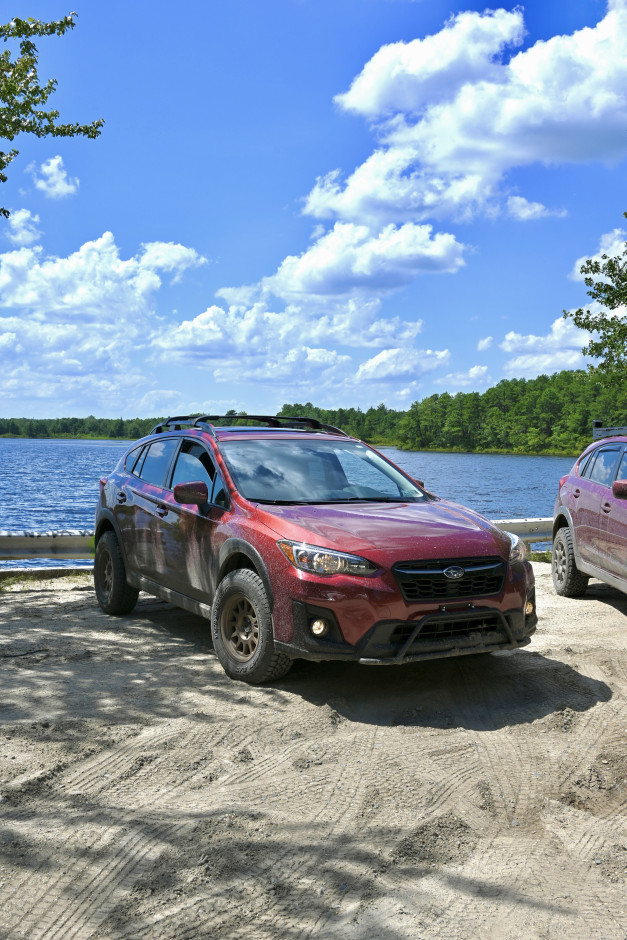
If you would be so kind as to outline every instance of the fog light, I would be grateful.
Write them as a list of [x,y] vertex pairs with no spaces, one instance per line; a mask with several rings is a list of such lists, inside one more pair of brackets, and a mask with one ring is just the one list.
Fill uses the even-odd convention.
[[328,625],[326,621],[322,619],[317,619],[311,622],[310,627],[312,634],[317,637],[322,637],[327,633],[328,629]]
[[532,602],[527,600],[525,608],[525,613],[527,616],[532,614],[534,610],[534,606]]

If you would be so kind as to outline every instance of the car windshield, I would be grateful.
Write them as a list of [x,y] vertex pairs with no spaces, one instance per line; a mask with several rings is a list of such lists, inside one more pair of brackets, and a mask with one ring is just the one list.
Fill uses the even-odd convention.
[[429,498],[423,491],[379,455],[361,443],[350,441],[342,442],[335,440],[274,440],[238,440],[222,441],[219,447],[240,494],[252,501],[270,503],[340,503],[358,501],[388,502],[425,501]]

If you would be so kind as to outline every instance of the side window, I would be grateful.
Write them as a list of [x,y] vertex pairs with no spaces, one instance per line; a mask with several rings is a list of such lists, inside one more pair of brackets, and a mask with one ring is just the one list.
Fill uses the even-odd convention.
[[209,495],[211,494],[215,470],[212,460],[206,450],[198,442],[185,439],[183,443],[177,459],[171,483],[171,488],[180,483],[201,481],[206,483]]
[[627,448],[623,454],[618,470],[616,479],[622,480],[627,479]]
[[596,454],[596,450],[589,453],[582,463],[579,468],[578,475],[581,478],[587,478],[591,469]]
[[165,478],[172,457],[178,443],[177,439],[173,438],[167,438],[162,440],[154,441],[149,446],[138,474],[143,481],[161,487],[165,486]]
[[612,483],[615,477],[615,473],[619,456],[621,452],[619,448],[602,448],[597,451],[597,456],[589,475],[589,479],[609,487]]
[[220,473],[216,471],[214,482],[213,491],[211,493],[210,502],[222,508],[228,508],[229,502],[227,491]]
[[125,468],[128,472],[132,473],[136,472],[137,467],[141,466],[140,457],[147,449],[147,445],[143,445],[129,452],[125,460]]

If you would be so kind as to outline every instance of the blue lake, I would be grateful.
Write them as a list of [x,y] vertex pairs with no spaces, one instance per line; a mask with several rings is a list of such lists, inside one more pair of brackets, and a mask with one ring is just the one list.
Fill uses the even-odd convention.
[[[0,439],[0,530],[11,532],[26,530],[94,530],[94,512],[99,490],[99,478],[111,471],[130,442],[108,441]],[[424,481],[426,488],[442,497],[454,499],[493,519],[503,519],[551,516],[559,478],[570,470],[575,458],[417,452],[403,451],[393,448],[381,448],[384,454],[412,476]],[[10,562],[0,562],[0,566],[14,565]]]

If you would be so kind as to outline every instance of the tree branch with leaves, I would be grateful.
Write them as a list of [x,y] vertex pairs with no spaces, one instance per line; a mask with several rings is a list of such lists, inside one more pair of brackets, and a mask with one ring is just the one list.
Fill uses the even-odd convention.
[[[0,139],[13,142],[20,134],[30,134],[40,137],[65,137],[84,136],[88,138],[97,138],[105,121],[101,119],[88,124],[74,124],[57,123],[60,113],[56,110],[46,110],[47,100],[57,87],[57,79],[50,79],[41,85],[38,74],[38,53],[33,38],[55,35],[61,36],[75,27],[76,13],[72,12],[58,21],[46,22],[30,18],[26,19],[14,18],[8,23],[0,25],[0,37],[5,44],[13,40],[19,41],[19,54],[14,59],[10,49],[5,49],[0,55]],[[0,150],[0,182],[7,182],[5,170],[20,152],[13,148],[5,152]],[[0,207],[0,216],[9,217],[9,210]]]
[[584,274],[589,296],[600,304],[603,309],[595,313],[588,309],[581,308],[573,312],[563,311],[563,318],[572,318],[576,326],[594,334],[587,346],[582,349],[583,354],[601,360],[598,364],[588,366],[590,370],[623,381],[627,376],[627,241],[622,255],[611,257],[603,253],[600,260],[590,258],[580,267],[580,273]]

